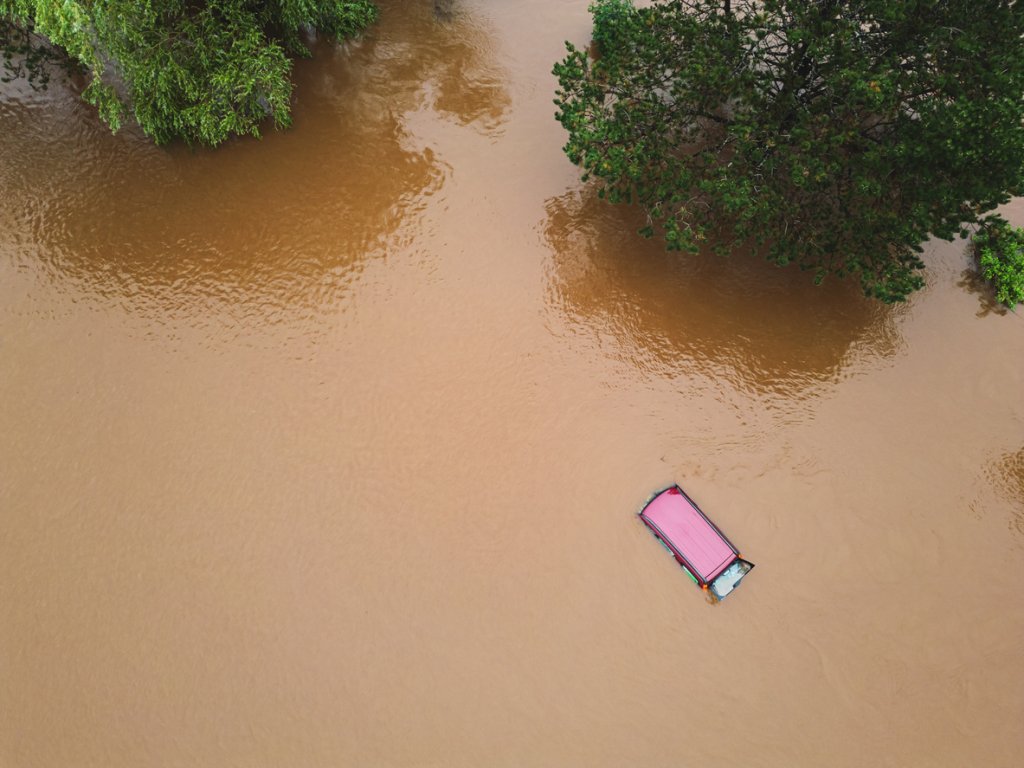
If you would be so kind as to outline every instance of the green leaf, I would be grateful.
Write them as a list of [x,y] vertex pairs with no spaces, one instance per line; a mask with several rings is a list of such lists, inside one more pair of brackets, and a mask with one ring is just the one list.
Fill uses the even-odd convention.
[[734,0],[727,15],[720,0],[658,0],[639,9],[622,0],[599,0],[591,6],[599,61],[570,46],[568,57],[556,65],[558,119],[569,134],[566,153],[596,184],[605,200],[638,204],[653,222],[643,233],[660,228],[668,248],[690,247],[712,231],[721,251],[759,244],[776,264],[798,263],[820,281],[827,275],[856,275],[866,295],[897,302],[922,286],[921,244],[930,236],[952,238],[1024,187],[1024,67],[1019,42],[1024,34],[1024,6],[1014,3],[927,3],[927,14],[888,0],[800,3],[771,0]]
[[181,138],[187,142],[215,145],[234,135],[259,135],[260,126],[269,118],[280,128],[290,124],[291,56],[308,54],[299,37],[300,29],[314,29],[339,38],[353,37],[377,19],[377,8],[368,0],[207,0],[199,4],[169,0],[0,0],[0,47],[5,53],[5,72],[8,53],[30,58],[24,73],[39,80],[32,56],[19,48],[20,35],[40,40],[44,51],[58,51],[88,73],[89,81],[82,98],[97,107],[101,117],[116,131],[129,114],[158,144]]

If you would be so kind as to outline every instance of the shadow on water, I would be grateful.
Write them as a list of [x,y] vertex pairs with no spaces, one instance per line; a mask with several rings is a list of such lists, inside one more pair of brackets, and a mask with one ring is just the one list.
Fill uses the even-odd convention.
[[262,140],[238,139],[214,151],[155,147],[129,129],[114,137],[68,88],[54,87],[40,99],[14,87],[0,92],[0,181],[8,201],[0,212],[0,256],[11,257],[56,287],[124,304],[134,311],[201,316],[216,307],[235,317],[251,312],[270,322],[276,313],[329,311],[373,257],[407,245],[426,224],[423,212],[442,191],[448,168],[430,146],[431,118],[486,133],[500,130],[511,102],[492,57],[495,45],[487,30],[463,12],[442,24],[427,3],[383,3],[381,21],[364,39],[342,47],[314,40],[315,58],[295,65],[295,127],[280,133],[268,127]]
[[[411,95],[419,107],[428,109],[447,119],[489,135],[499,134],[511,106],[511,98],[507,89],[508,73],[498,64],[496,35],[487,25],[461,6],[449,4],[434,8],[427,2],[406,3],[396,2],[377,2],[381,7],[380,24],[372,28],[360,43],[340,47],[326,41],[316,45],[313,68],[319,73],[326,92],[332,93],[331,80],[342,70],[359,80],[357,93],[369,93],[393,103],[406,103]],[[341,69],[320,67],[314,62],[333,57]],[[300,62],[300,68],[310,66],[308,62]]]
[[976,296],[979,303],[979,310],[975,313],[976,317],[985,317],[992,314],[1001,315],[1008,314],[1008,309],[996,300],[995,291],[991,283],[985,280],[975,267],[961,271],[960,278],[957,282],[957,286]]
[[1024,536],[1024,447],[1014,452],[1008,452],[999,457],[988,466],[985,473],[988,483],[1013,504],[1013,516],[1010,522],[1010,527],[1019,534]]
[[893,355],[901,343],[894,321],[897,310],[865,299],[853,282],[834,279],[817,288],[809,275],[794,268],[779,269],[759,259],[740,256],[725,258],[709,254],[690,255],[667,252],[660,240],[643,240],[636,232],[641,225],[635,209],[607,204],[588,191],[568,193],[548,201],[544,235],[552,250],[554,263],[551,302],[568,324],[568,331],[614,341],[605,352],[621,358],[630,365],[664,377],[703,375],[717,381],[728,380],[738,388],[764,395],[792,396],[838,380],[848,365],[859,359]]

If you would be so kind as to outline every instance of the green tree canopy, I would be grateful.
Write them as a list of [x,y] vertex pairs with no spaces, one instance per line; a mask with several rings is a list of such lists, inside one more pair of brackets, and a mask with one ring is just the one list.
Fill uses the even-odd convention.
[[98,108],[103,119],[116,131],[129,111],[147,134],[160,144],[176,138],[214,145],[234,134],[258,135],[260,122],[269,116],[280,126],[290,123],[291,56],[309,54],[299,36],[302,30],[316,30],[342,39],[354,36],[376,19],[378,9],[368,0],[0,0],[0,45],[7,53],[5,67],[9,75],[20,72],[45,79],[45,60],[52,49],[62,50],[68,62],[85,70],[90,80],[82,96]]
[[565,150],[571,160],[600,182],[600,194],[613,201],[639,203],[650,218],[645,235],[661,230],[670,248],[695,249],[706,239],[724,250],[751,243],[778,265],[794,262],[813,271],[818,282],[830,274],[857,276],[867,294],[886,301],[900,300],[921,286],[921,243],[932,235],[948,239],[1021,190],[1024,177],[1024,3],[1007,0],[666,0],[638,9],[626,0],[599,0],[593,5],[595,54],[573,48],[554,70],[560,82],[557,117],[570,134]]

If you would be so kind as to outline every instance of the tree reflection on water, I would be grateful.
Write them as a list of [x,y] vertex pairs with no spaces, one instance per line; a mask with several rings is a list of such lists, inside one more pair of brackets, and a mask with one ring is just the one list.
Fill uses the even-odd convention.
[[990,464],[985,473],[990,484],[1004,497],[1012,503],[1012,515],[1009,526],[1019,534],[1024,535],[1024,446],[1018,450],[1005,453]]
[[792,395],[836,380],[858,361],[892,355],[901,344],[894,321],[900,310],[863,298],[856,284],[835,279],[814,287],[809,275],[795,268],[780,269],[747,254],[722,257],[707,253],[692,255],[666,252],[662,241],[643,239],[635,233],[641,224],[634,209],[610,205],[586,191],[569,193],[548,201],[544,234],[551,247],[554,262],[551,301],[574,331],[600,338],[609,336],[617,341],[610,353],[629,359],[630,363],[667,377],[701,374],[716,380],[727,379],[739,388],[765,394]]
[[131,129],[113,136],[69,88],[54,88],[44,97],[23,98],[14,87],[0,110],[0,183],[15,204],[0,210],[0,252],[50,284],[63,283],[66,291],[105,299],[139,313],[208,316],[213,310],[236,316],[254,313],[272,321],[275,313],[328,311],[351,287],[372,257],[409,246],[424,225],[424,209],[442,192],[449,169],[430,147],[430,122],[413,118],[421,114],[486,133],[500,131],[511,101],[493,57],[495,45],[488,29],[462,10],[446,22],[436,20],[428,3],[384,2],[380,24],[358,42],[341,47],[314,40],[315,59],[295,65],[295,127],[282,133],[269,128],[262,141],[236,140],[214,151],[154,147]]

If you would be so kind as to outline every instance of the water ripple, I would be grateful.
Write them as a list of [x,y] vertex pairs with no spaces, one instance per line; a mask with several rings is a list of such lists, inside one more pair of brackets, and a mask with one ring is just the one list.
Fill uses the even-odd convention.
[[690,256],[665,252],[662,242],[639,238],[633,209],[610,206],[588,192],[571,192],[549,201],[543,232],[552,254],[549,306],[563,318],[565,329],[591,336],[601,348],[638,370],[665,378],[696,377],[749,394],[788,399],[806,397],[835,382],[866,360],[893,355],[901,343],[894,321],[897,312],[861,297],[854,285],[834,280],[819,288],[797,269],[779,269],[743,255],[725,258],[709,254]]

